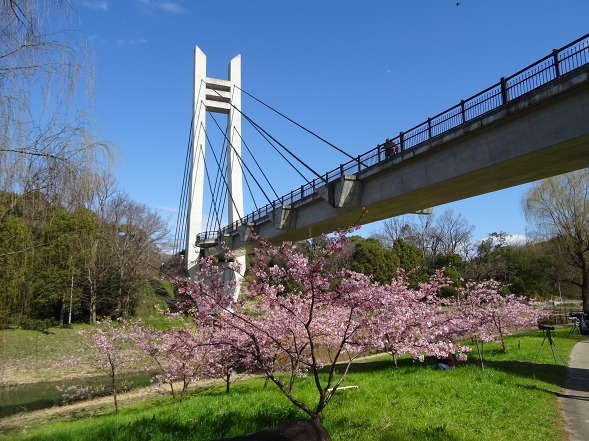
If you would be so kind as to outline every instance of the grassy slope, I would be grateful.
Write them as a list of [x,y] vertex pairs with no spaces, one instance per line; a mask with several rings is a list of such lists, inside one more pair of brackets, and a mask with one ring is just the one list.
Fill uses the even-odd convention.
[[[559,354],[566,360],[576,338],[567,338],[568,327],[557,331],[555,354],[559,364],[555,363],[547,340],[542,347],[537,362],[533,364],[542,342],[542,333],[535,332],[522,336],[519,350],[516,338],[509,338],[507,354],[503,354],[497,345],[487,344],[485,348],[485,370],[481,370],[473,358],[453,371],[444,372],[434,369],[432,360],[423,364],[403,359],[399,369],[394,369],[388,355],[355,364],[345,384],[360,386],[357,390],[341,391],[328,406],[324,420],[334,440],[494,440],[565,440],[556,401],[556,394],[565,374]],[[230,395],[225,395],[221,388],[208,389],[192,395],[184,404],[169,401],[124,408],[122,414],[85,418],[76,421],[58,422],[5,434],[3,439],[28,440],[208,440],[223,436],[233,436],[303,417],[274,387],[262,391],[262,380],[254,379],[235,384]],[[313,392],[311,379],[301,379],[298,384],[312,403]]]
[[79,375],[81,371],[67,373],[56,367],[62,359],[68,356],[80,355],[79,349],[83,347],[85,338],[76,332],[89,327],[85,325],[76,325],[71,328],[50,328],[48,335],[37,331],[14,329],[0,331],[0,384],[20,384],[63,379],[69,375]]

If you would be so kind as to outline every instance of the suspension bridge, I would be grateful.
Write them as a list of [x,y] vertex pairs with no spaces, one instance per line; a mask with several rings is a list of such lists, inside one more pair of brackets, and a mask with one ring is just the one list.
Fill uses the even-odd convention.
[[[206,55],[195,47],[194,107],[176,235],[188,272],[192,271],[199,256],[220,252],[222,244],[233,250],[240,259],[256,245],[250,238],[252,232],[271,241],[299,241],[353,225],[361,225],[537,180],[589,166],[589,33],[508,77],[501,78],[499,82],[412,128],[394,135],[388,143],[384,142],[360,155],[354,156],[335,146],[241,88],[241,57],[230,60],[228,80],[206,77]],[[345,156],[349,160],[326,172],[317,172],[241,109],[242,94],[252,98]],[[249,163],[242,154],[243,146],[252,153],[242,136],[243,119],[304,179],[302,185],[279,197],[253,155]],[[214,164],[210,168],[205,160],[205,147],[210,141],[206,131],[206,114],[227,114],[227,127],[224,131],[214,118],[214,123],[223,134],[223,155],[214,155]],[[244,211],[243,182],[249,188],[257,186],[267,203],[249,212]],[[207,220],[203,223],[203,202],[206,186],[212,195]],[[307,179],[300,169],[313,176]],[[264,190],[263,181],[273,190]],[[218,173],[213,181],[211,169]]]

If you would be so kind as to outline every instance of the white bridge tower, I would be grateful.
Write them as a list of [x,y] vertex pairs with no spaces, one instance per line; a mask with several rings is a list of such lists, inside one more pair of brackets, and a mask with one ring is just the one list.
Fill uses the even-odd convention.
[[[206,56],[197,45],[194,51],[194,85],[191,163],[187,212],[185,255],[186,268],[190,277],[196,271],[201,248],[196,245],[198,237],[202,242],[202,229],[204,181],[205,176],[206,116],[207,112],[227,114],[226,142],[227,146],[226,177],[228,189],[227,204],[228,202],[227,221],[228,225],[238,221],[244,214],[243,199],[243,176],[241,160],[241,114],[237,109],[241,109],[241,56],[236,56],[230,61],[227,80],[210,78],[206,74]],[[232,273],[226,275],[226,279],[234,279],[239,284],[240,276]],[[241,264],[242,272],[245,268],[245,255],[235,258]]]

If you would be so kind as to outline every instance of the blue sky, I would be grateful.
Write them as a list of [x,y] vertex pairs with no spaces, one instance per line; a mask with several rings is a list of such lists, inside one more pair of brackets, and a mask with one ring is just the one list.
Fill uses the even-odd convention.
[[[121,155],[115,171],[120,187],[134,199],[175,220],[180,195],[192,108],[193,49],[198,45],[207,56],[207,76],[226,79],[229,60],[241,53],[242,88],[352,155],[364,153],[389,137],[416,125],[467,98],[589,32],[589,2],[585,0],[459,0],[391,0],[361,1],[304,0],[290,1],[268,0],[74,0],[76,19],[94,51],[95,83],[94,103],[103,137],[119,147]],[[475,239],[482,239],[492,232],[503,231],[513,235],[524,235],[526,226],[519,201],[529,186],[521,186],[438,207],[438,213],[448,206],[475,226]],[[244,98],[243,111],[321,173],[331,170],[348,159],[334,151],[314,144],[305,134],[274,119],[262,107]],[[264,165],[280,196],[302,184],[302,179],[263,148],[244,122],[244,141],[268,163]],[[365,235],[379,228],[378,223],[362,228]],[[225,118],[216,114],[215,118],[224,126]],[[255,208],[246,200],[246,212]],[[207,122],[209,133],[215,125]]]

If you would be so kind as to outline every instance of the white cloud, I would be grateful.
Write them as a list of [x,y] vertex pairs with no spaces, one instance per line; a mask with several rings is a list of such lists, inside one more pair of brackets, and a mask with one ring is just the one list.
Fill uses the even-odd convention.
[[525,245],[528,241],[529,243],[529,237],[528,237],[524,235],[508,235],[506,239],[506,244],[511,245],[517,246],[520,245]]
[[155,207],[159,210],[164,211],[175,213],[179,212],[178,207],[160,206]]
[[119,48],[138,46],[140,45],[147,44],[148,40],[146,39],[127,39],[119,38],[115,40],[116,46]]
[[173,1],[149,0],[135,0],[136,4],[141,7],[151,10],[158,10],[167,13],[181,13],[185,11],[179,2]]
[[[530,237],[522,234],[517,234],[515,235],[505,235],[503,244],[509,246],[521,246],[526,244],[530,242]],[[494,246],[500,245],[500,241],[495,237],[488,236],[484,239],[478,241],[475,245],[476,246],[485,240],[492,239]]]
[[81,0],[80,5],[87,8],[99,11],[107,11],[109,6],[109,2],[105,0]]

